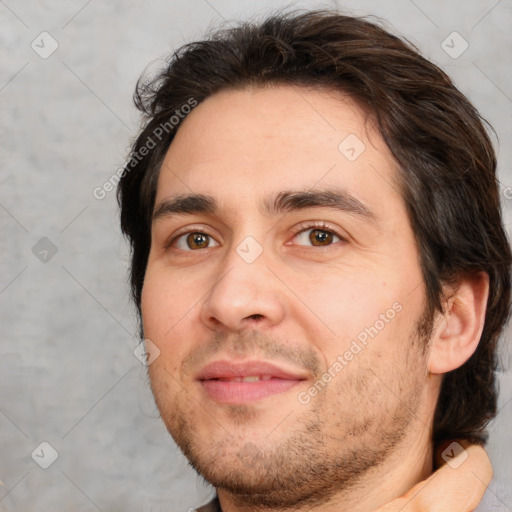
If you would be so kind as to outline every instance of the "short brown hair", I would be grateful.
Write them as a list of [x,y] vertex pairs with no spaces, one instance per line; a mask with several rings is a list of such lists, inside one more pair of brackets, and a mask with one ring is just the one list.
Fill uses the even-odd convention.
[[176,51],[158,76],[138,82],[134,100],[145,117],[145,125],[132,147],[132,160],[126,167],[118,188],[122,230],[132,247],[131,274],[132,295],[140,315],[141,292],[151,243],[151,221],[160,166],[183,117],[157,143],[145,157],[140,158],[140,151],[158,127],[168,123],[171,116],[191,99],[198,103],[221,90],[246,87],[285,84],[336,89],[349,94],[374,115],[381,135],[398,163],[400,185],[419,249],[430,317],[437,311],[442,311],[443,284],[456,282],[458,277],[469,272],[485,271],[490,277],[490,288],[483,332],[476,352],[463,366],[445,375],[434,419],[434,442],[461,437],[482,444],[486,441],[485,426],[496,414],[497,393],[495,383],[498,339],[510,312],[510,272],[512,256],[502,222],[495,153],[481,118],[476,110],[442,70],[421,56],[415,47],[367,19],[343,15],[333,11],[314,11],[273,15],[260,23],[242,23],[238,27],[217,31],[204,40],[188,44]]

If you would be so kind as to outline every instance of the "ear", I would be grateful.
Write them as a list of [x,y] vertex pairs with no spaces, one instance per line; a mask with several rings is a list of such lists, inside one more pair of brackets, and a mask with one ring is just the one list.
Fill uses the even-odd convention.
[[428,363],[428,368],[431,374],[443,374],[462,366],[471,356],[475,351],[479,343],[484,324],[489,290],[489,275],[484,272],[466,274],[459,281],[457,286],[447,300],[444,313],[438,321],[430,342],[430,353]]

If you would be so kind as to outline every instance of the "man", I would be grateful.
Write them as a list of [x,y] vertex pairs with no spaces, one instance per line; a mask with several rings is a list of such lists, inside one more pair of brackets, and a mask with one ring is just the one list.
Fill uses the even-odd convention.
[[[461,443],[485,444],[485,425],[497,413],[494,375],[497,340],[509,313],[511,254],[501,219],[494,152],[478,114],[440,69],[420,56],[411,46],[366,20],[323,11],[274,16],[259,24],[245,24],[183,47],[153,81],[139,84],[135,101],[148,120],[135,143],[118,188],[122,227],[132,246],[131,285],[148,351],[158,349],[159,356],[148,366],[152,390],[166,427],[198,473],[216,488],[218,497],[204,511],[291,510],[340,511],[407,510],[412,496],[424,496],[415,510],[471,510],[484,478],[471,470]],[[434,450],[445,460],[458,458],[444,473],[460,466],[457,482],[469,484],[468,495],[452,497],[435,471]],[[439,498],[432,506],[425,505],[433,495]]]

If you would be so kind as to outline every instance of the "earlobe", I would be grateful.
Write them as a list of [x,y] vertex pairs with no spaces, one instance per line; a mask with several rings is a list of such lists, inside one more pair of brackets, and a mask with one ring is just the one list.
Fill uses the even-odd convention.
[[452,292],[446,302],[445,311],[438,321],[430,342],[430,352],[428,364],[429,371],[433,374],[443,374],[462,366],[471,356],[475,351],[478,345],[484,325],[489,288],[489,276],[484,271],[465,275],[459,280],[457,288]]

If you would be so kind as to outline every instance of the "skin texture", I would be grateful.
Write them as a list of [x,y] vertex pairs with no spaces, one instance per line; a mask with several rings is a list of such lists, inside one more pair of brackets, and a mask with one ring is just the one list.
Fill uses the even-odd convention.
[[[417,484],[402,496],[378,509],[378,512],[433,512],[439,510],[448,510],[452,512],[467,512],[472,511],[477,507],[485,492],[492,478],[493,473],[490,461],[483,448],[459,440],[458,442],[465,448],[453,460],[451,465],[445,464],[427,479]],[[441,458],[442,450],[438,450],[439,465],[445,462]]]
[[[142,295],[144,336],[157,346],[161,355],[148,367],[152,389],[166,427],[197,471],[216,487],[223,510],[330,510],[372,511],[399,497],[432,473],[431,425],[443,373],[462,365],[476,348],[483,324],[488,285],[487,275],[467,276],[449,294],[445,314],[436,317],[431,330],[425,328],[425,294],[414,237],[396,181],[396,164],[368,116],[348,98],[336,92],[283,86],[222,92],[205,100],[185,119],[167,153],[159,177],[155,210],[178,194],[213,195],[219,206],[215,212],[158,216],[153,223],[151,248]],[[267,360],[304,379],[290,390],[248,403],[228,404],[211,399],[197,378],[204,365],[220,359],[239,362]],[[342,191],[366,206],[372,217],[324,206],[273,213],[262,208],[266,198],[288,191]],[[365,148],[357,158],[342,148],[356,136]],[[255,246],[262,253],[249,264],[240,248],[254,256]],[[362,332],[372,332],[364,344],[360,342]],[[326,384],[310,391],[322,378]]]

